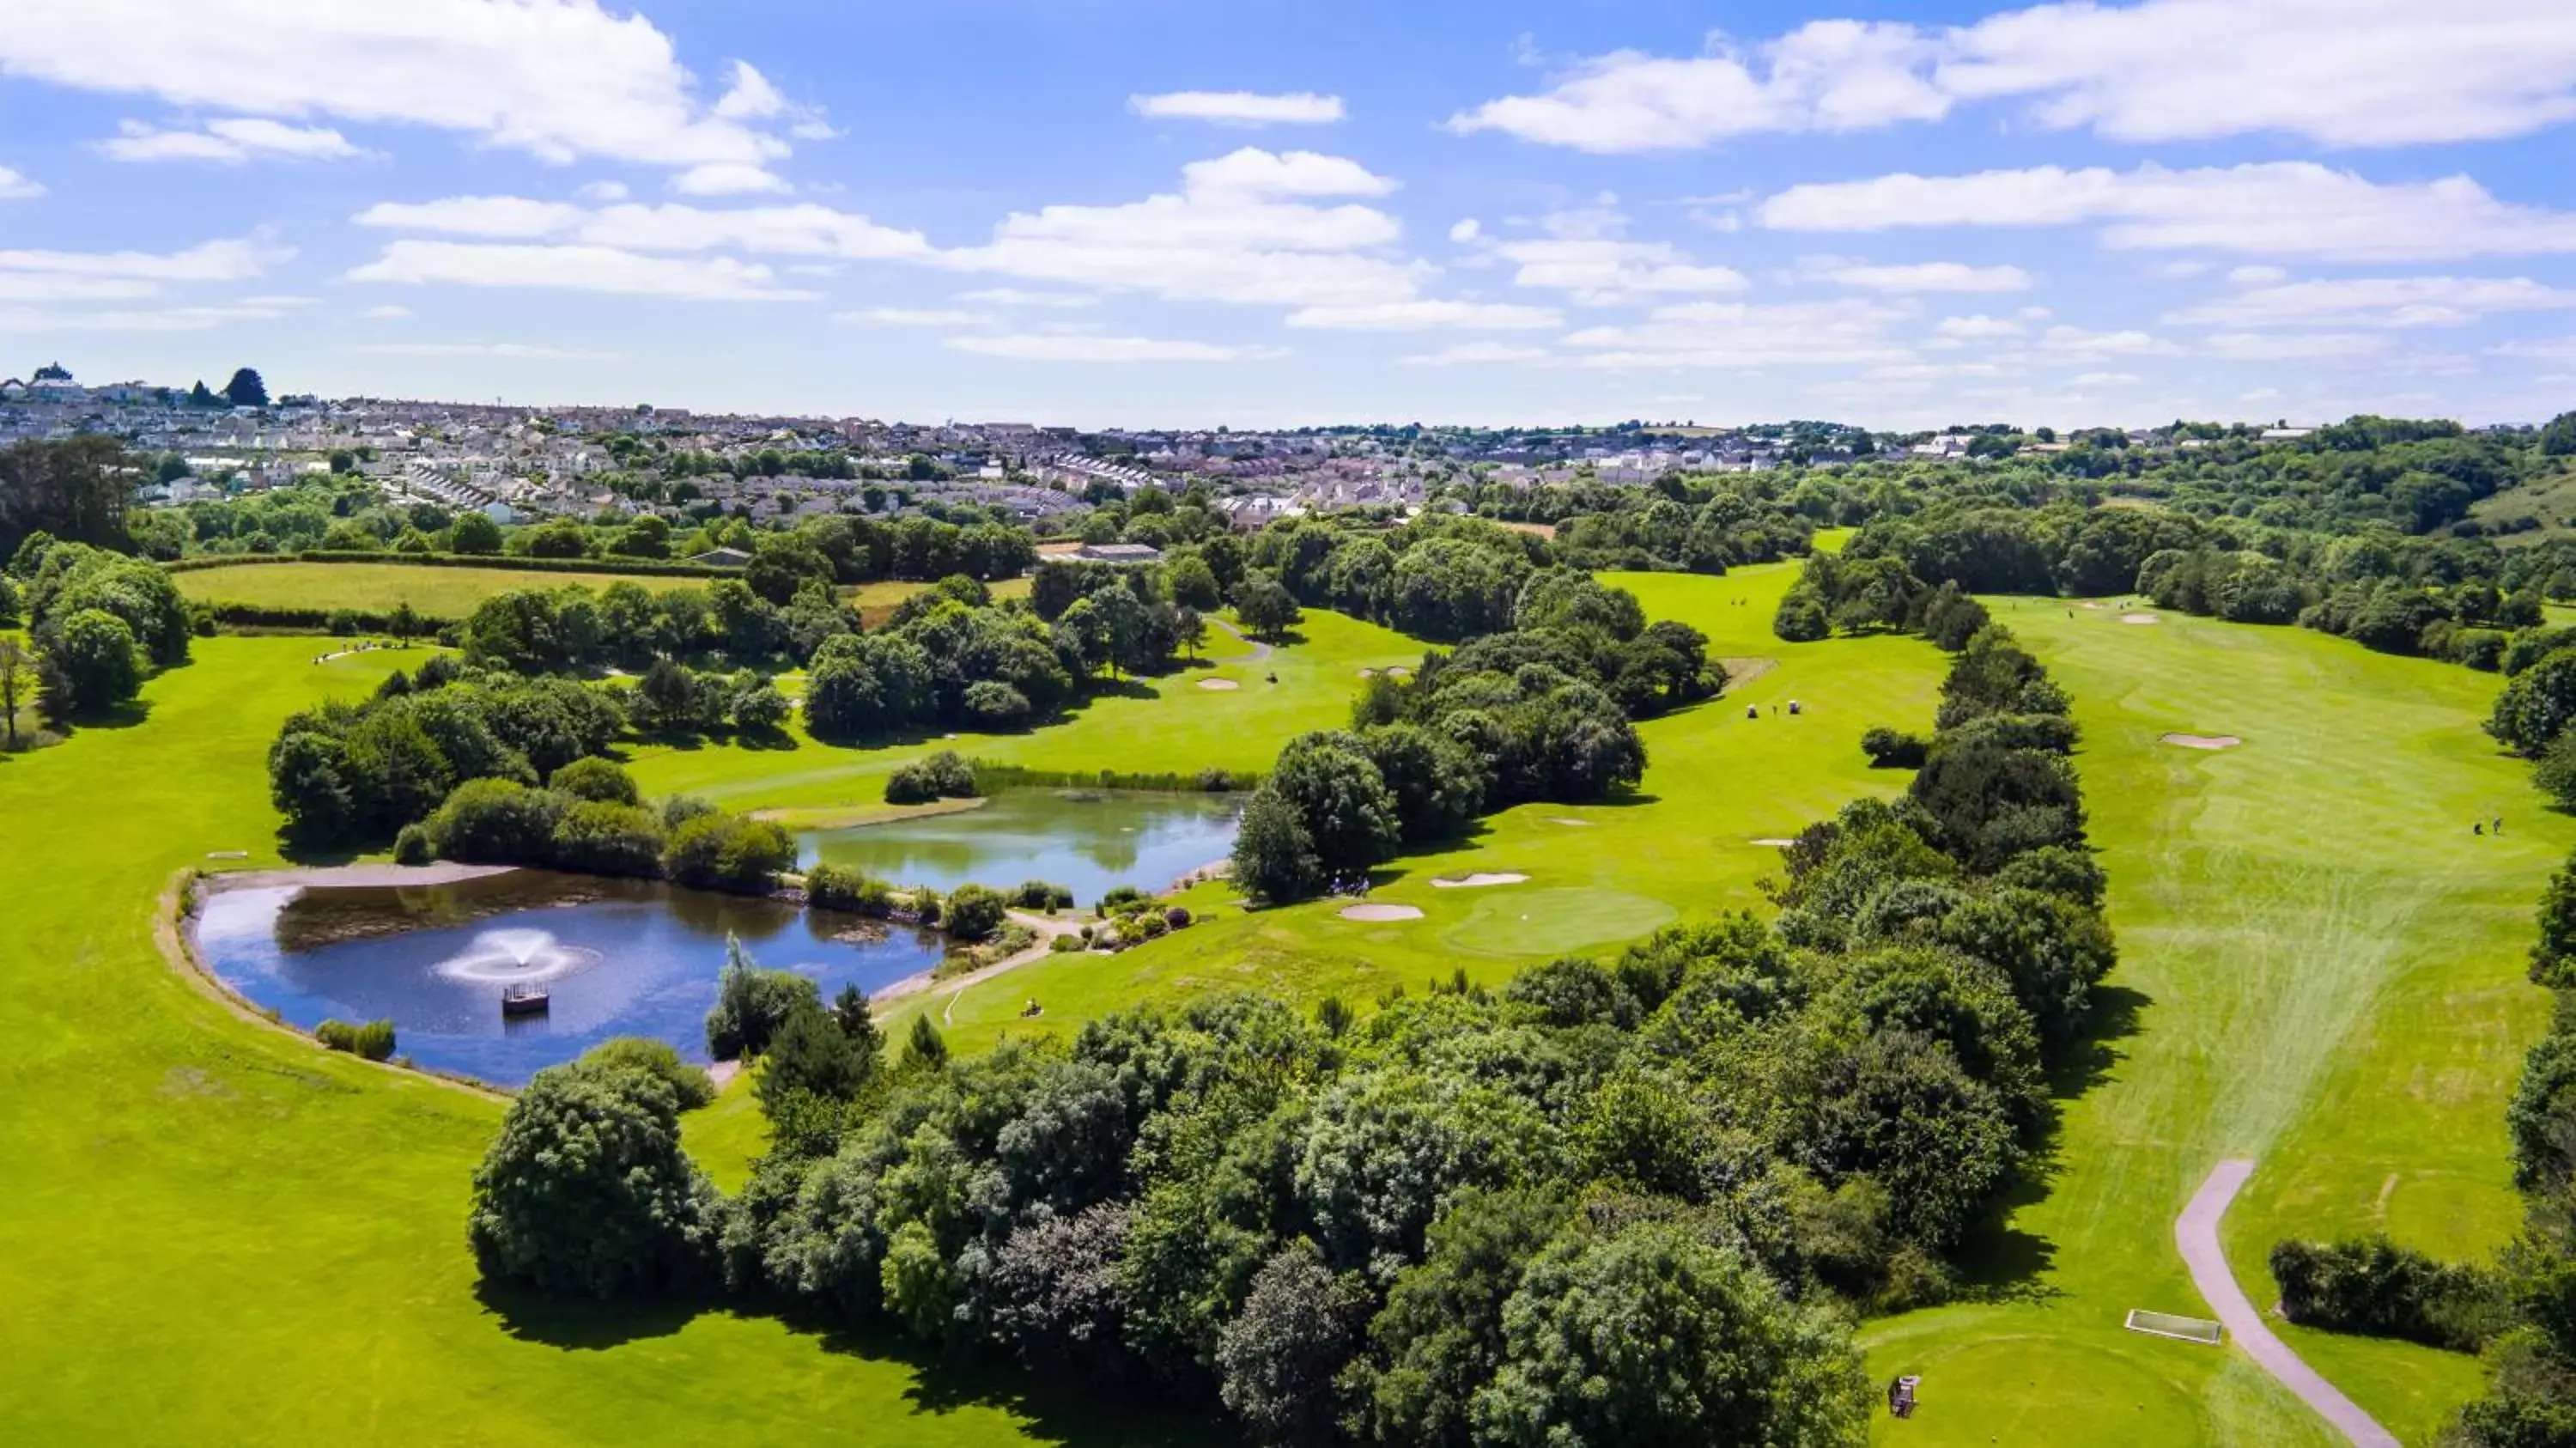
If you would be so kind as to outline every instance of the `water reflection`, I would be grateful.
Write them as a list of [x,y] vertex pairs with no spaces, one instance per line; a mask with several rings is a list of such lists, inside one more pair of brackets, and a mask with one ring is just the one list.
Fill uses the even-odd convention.
[[1067,886],[1086,905],[1119,883],[1159,892],[1176,879],[1226,857],[1237,833],[1240,800],[1226,795],[1028,789],[1008,791],[969,811],[804,835],[798,840],[803,859],[853,866],[901,885],[923,885],[945,891],[970,881],[1005,888],[1033,879]]
[[[220,892],[208,899],[197,929],[201,952],[211,968],[241,993],[306,1031],[326,1018],[395,1021],[400,1051],[428,1065],[511,1085],[612,1035],[641,1034],[667,1039],[691,1059],[704,1059],[703,1016],[712,1005],[728,932],[739,936],[760,964],[809,974],[828,998],[849,983],[871,993],[934,964],[944,944],[936,934],[884,928],[861,917],[636,882],[522,872],[420,889],[266,887]],[[552,995],[546,1015],[504,1018],[498,1003],[504,987],[538,982]]]

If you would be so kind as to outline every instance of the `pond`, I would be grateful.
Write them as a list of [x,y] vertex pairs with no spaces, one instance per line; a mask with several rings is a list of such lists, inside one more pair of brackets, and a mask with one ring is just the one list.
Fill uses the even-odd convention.
[[1180,878],[1227,857],[1234,845],[1243,799],[1234,795],[1105,790],[1018,789],[1000,793],[973,810],[801,835],[798,842],[802,861],[852,866],[901,886],[926,886],[945,892],[969,881],[1007,890],[1027,880],[1041,880],[1071,888],[1078,903],[1088,908],[1113,886],[1125,883],[1159,893]]
[[[197,934],[202,959],[241,995],[307,1033],[324,1019],[394,1021],[399,1052],[427,1066],[511,1086],[614,1035],[646,1035],[669,1041],[689,1060],[706,1061],[702,1019],[714,1003],[728,932],[739,937],[756,963],[813,977],[827,1001],[848,984],[870,993],[934,966],[944,949],[940,935],[779,902],[688,891],[657,883],[518,871],[455,883],[403,888],[284,886],[217,891],[203,904]],[[499,1000],[505,985],[542,982],[552,997],[545,1015],[503,1018]]]

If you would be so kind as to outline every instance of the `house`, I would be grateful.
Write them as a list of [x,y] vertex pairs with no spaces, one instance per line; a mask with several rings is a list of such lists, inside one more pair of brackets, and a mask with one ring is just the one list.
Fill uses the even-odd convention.
[[1154,564],[1162,561],[1162,552],[1148,545],[1119,543],[1121,544],[1085,544],[1075,551],[1074,557],[1083,561],[1116,565],[1135,565]]
[[727,568],[745,568],[752,559],[752,555],[744,550],[728,546],[721,546],[688,558],[684,561],[697,566]]

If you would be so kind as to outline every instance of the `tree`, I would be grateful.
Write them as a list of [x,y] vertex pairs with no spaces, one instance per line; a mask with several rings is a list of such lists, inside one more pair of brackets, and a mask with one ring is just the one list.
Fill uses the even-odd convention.
[[1204,612],[1213,610],[1222,604],[1222,595],[1216,576],[1205,559],[1193,553],[1184,555],[1175,560],[1167,571],[1166,580],[1171,599],[1176,604]]
[[1299,1237],[1264,1262],[1241,1308],[1219,1335],[1217,1354],[1221,1400],[1242,1420],[1258,1443],[1287,1445],[1328,1440],[1334,1417],[1333,1380],[1352,1348],[1366,1295],[1356,1284],[1331,1272],[1313,1242]]
[[668,1082],[647,1071],[575,1064],[541,1070],[515,1098],[496,1140],[475,1173],[468,1237],[484,1275],[549,1291],[606,1297],[688,1281],[706,1267],[722,1202],[680,1147],[678,1098]]
[[1503,1314],[1529,1260],[1554,1236],[1570,1215],[1570,1203],[1558,1192],[1515,1190],[1467,1195],[1430,1229],[1426,1258],[1399,1276],[1369,1329],[1373,1353],[1355,1372],[1359,1419],[1371,1439],[1392,1447],[1467,1448],[1472,1441],[1471,1401],[1504,1361]]
[[1365,871],[1391,854],[1402,833],[1398,801],[1359,739],[1345,732],[1314,732],[1292,739],[1284,748],[1265,787],[1297,808],[1319,865],[1329,874]]
[[0,636],[0,726],[5,726],[7,747],[14,751],[19,745],[18,718],[21,707],[32,698],[38,680],[34,656],[14,637]]
[[132,630],[123,619],[102,609],[85,609],[47,627],[43,658],[51,709],[64,716],[100,713],[131,700],[140,692],[144,674],[143,659]]
[[708,1054],[721,1061],[759,1055],[788,1020],[807,1006],[820,1010],[819,990],[811,979],[791,971],[761,969],[753,962],[737,937],[727,936],[727,961],[719,976],[719,1001],[705,1019]]
[[1246,575],[1233,592],[1237,616],[1256,637],[1276,641],[1303,618],[1295,598],[1273,573],[1256,571]]
[[1309,896],[1320,884],[1321,870],[1300,809],[1265,785],[1254,792],[1243,813],[1231,857],[1232,879],[1254,899],[1273,904],[1291,903]]
[[2522,755],[2535,756],[2547,749],[2576,719],[2576,648],[2564,648],[2545,656],[2510,680],[2499,696],[2485,728],[2490,735]]
[[269,406],[270,397],[260,374],[252,368],[242,367],[235,372],[223,390],[224,399],[233,407],[262,408]]
[[1535,1258],[1503,1312],[1504,1365],[1472,1402],[1477,1442],[1514,1448],[1607,1448],[1628,1444],[1765,1445],[1855,1443],[1866,1438],[1870,1388],[1845,1326],[1819,1308],[1790,1305],[1767,1278],[1732,1250],[1712,1245],[1678,1223],[1648,1222],[1607,1237],[1571,1232]]
[[874,1029],[863,1040],[849,1035],[836,1014],[809,1000],[798,1000],[766,1045],[757,1086],[758,1101],[774,1121],[783,1115],[783,1105],[798,1092],[843,1103],[857,1098],[873,1078],[877,1066]]
[[959,886],[947,899],[943,917],[948,931],[954,938],[967,941],[980,941],[993,935],[1007,918],[1007,907],[1002,895],[987,887],[970,883]]
[[473,555],[496,555],[502,548],[503,536],[499,525],[490,517],[480,512],[467,512],[459,515],[450,526],[448,547],[455,553]]
[[2541,451],[2545,456],[2560,457],[2576,455],[2576,410],[2556,415],[2541,431],[2540,440]]

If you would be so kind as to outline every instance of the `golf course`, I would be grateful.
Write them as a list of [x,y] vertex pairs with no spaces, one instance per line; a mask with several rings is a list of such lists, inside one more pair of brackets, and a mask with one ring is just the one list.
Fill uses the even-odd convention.
[[[12,1364],[0,1431],[9,1442],[438,1441],[515,1444],[835,1435],[920,1444],[1206,1442],[1226,1430],[1198,1418],[1139,1416],[1042,1375],[958,1367],[873,1340],[743,1313],[525,1302],[481,1288],[462,1236],[471,1176],[505,1109],[497,1098],[334,1054],[233,1011],[168,966],[161,940],[178,871],[281,863],[263,758],[281,718],[326,698],[360,698],[418,650],[315,661],[310,639],[213,637],[149,684],[131,715],[0,763],[0,900],[5,1152],[18,1170],[0,1229],[0,1347]],[[2043,1180],[1973,1249],[1970,1301],[1864,1324],[1870,1373],[1925,1375],[1923,1409],[1886,1442],[2328,1442],[2328,1429],[2238,1352],[2124,1332],[2129,1309],[2202,1313],[2172,1238],[2173,1217],[2222,1157],[2258,1162],[2222,1233],[2238,1282],[2268,1306],[2265,1254],[2278,1237],[2378,1230],[2450,1259],[2488,1251],[2515,1226],[2501,1104],[2547,1002],[2521,978],[2531,902],[2576,835],[2478,729],[2497,678],[2312,633],[1999,597],[1988,603],[2065,687],[2084,735],[2077,757],[2122,953],[2089,1069],[2058,1084],[2062,1113]],[[1869,769],[1858,739],[1870,725],[1927,726],[1944,662],[1927,642],[1894,634],[1783,644],[1769,625],[1795,564],[1723,575],[1611,575],[1655,617],[1691,623],[1740,680],[1729,692],[1640,725],[1650,764],[1634,793],[1601,806],[1523,805],[1485,818],[1454,845],[1395,859],[1369,896],[1407,919],[1348,920],[1341,900],[1247,912],[1221,882],[1180,895],[1200,923],[1122,954],[1054,956],[967,988],[910,997],[895,1018],[932,1011],[960,1052],[1223,986],[1357,1006],[1458,970],[1487,983],[1562,954],[1606,955],[1668,923],[1766,907],[1778,842],[1857,797],[1898,793],[1906,775]],[[1193,665],[1098,697],[1060,725],[881,747],[638,746],[630,767],[647,794],[694,793],[736,810],[872,806],[894,767],[939,749],[1052,771],[1264,771],[1289,735],[1342,724],[1362,671],[1419,664],[1423,645],[1376,625],[1310,609],[1289,643],[1270,650],[1215,631]],[[2472,1357],[2283,1327],[2288,1342],[2406,1442],[2424,1442],[2479,1385]],[[729,1187],[760,1148],[761,1118],[741,1089],[687,1120],[688,1144]],[[2181,748],[2167,734],[2235,738],[2232,748]],[[180,577],[287,576],[281,564]]]

